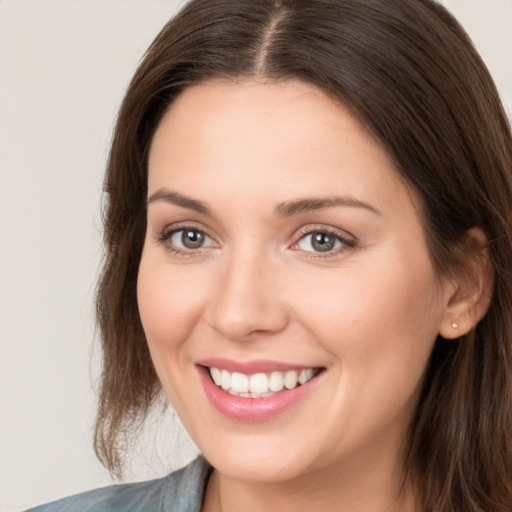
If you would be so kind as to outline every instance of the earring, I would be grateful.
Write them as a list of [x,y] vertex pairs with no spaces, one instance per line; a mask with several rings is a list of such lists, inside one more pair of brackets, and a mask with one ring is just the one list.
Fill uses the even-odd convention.
[[452,328],[456,329],[458,328],[458,324],[454,322],[451,324]]

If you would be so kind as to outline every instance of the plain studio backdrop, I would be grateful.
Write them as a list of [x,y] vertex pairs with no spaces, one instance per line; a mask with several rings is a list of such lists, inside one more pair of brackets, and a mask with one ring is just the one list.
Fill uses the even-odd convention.
[[[0,512],[14,511],[94,487],[111,484],[111,479],[95,458],[91,446],[95,404],[94,388],[98,377],[98,354],[93,316],[93,295],[101,253],[100,205],[103,174],[115,116],[129,80],[149,43],[182,2],[173,0],[0,0],[0,341]],[[508,110],[512,112],[512,0],[444,0],[447,5],[467,29],[492,72]],[[136,480],[157,477],[188,461],[195,453],[169,412],[156,428],[147,433],[137,447],[128,480]]]

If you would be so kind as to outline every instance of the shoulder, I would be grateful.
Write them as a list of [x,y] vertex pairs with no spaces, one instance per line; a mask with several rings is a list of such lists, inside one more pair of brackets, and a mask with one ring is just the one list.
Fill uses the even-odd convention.
[[185,512],[199,512],[206,483],[211,472],[211,468],[204,458],[200,457],[183,468],[174,472],[163,478],[137,483],[114,485],[82,493],[54,502],[31,509],[27,512]]

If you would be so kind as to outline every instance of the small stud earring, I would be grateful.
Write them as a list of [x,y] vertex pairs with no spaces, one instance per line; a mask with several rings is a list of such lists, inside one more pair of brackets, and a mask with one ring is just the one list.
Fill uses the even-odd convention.
[[454,322],[451,324],[452,328],[456,329],[457,327],[458,329],[458,324]]

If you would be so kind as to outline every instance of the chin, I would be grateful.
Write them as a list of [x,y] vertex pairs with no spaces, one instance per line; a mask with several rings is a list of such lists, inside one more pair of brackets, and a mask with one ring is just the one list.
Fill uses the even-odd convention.
[[302,457],[303,453],[291,447],[287,447],[286,450],[273,447],[269,445],[263,446],[254,443],[254,449],[231,449],[219,451],[216,446],[201,452],[217,471],[230,478],[247,482],[272,483],[282,483],[296,479],[310,470],[310,464]]

